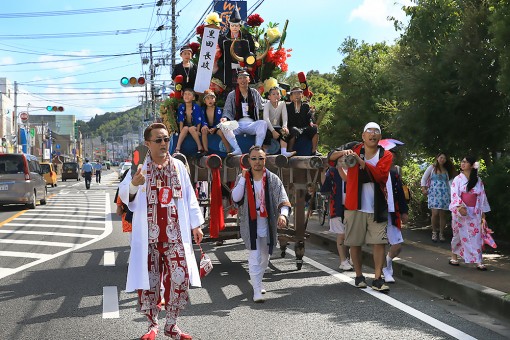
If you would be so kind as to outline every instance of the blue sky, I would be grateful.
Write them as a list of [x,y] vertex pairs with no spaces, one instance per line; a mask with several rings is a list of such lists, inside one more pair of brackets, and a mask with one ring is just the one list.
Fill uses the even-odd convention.
[[[170,42],[170,30],[164,30],[156,32],[155,28],[167,22],[167,14],[170,10],[169,0],[165,0],[158,16],[155,5],[156,0],[110,0],[106,1],[90,0],[86,1],[68,0],[18,0],[2,2],[2,13],[0,17],[0,76],[19,83],[18,109],[23,112],[29,102],[31,114],[46,114],[45,106],[50,105],[64,106],[66,114],[74,114],[79,119],[88,120],[97,114],[121,111],[137,106],[143,94],[141,88],[122,88],[118,82],[122,76],[138,76],[148,71],[148,67],[142,65],[139,49],[141,43],[143,51],[148,52],[151,43],[156,57],[163,58],[169,54]],[[289,71],[308,71],[333,72],[333,68],[341,63],[341,55],[337,52],[341,44],[348,36],[371,43],[382,41],[393,42],[398,36],[392,25],[386,18],[391,15],[404,20],[402,5],[409,4],[410,0],[284,0],[265,0],[255,12],[261,15],[266,22],[279,22],[282,26],[287,18],[289,22],[285,47],[293,50],[292,57],[288,59]],[[200,0],[178,0],[178,44],[191,31],[211,2]],[[86,14],[44,16],[30,17],[26,13],[68,11],[87,12]],[[159,66],[157,79],[158,84],[168,83],[170,70],[169,66]],[[104,8],[145,4],[139,9],[105,12]],[[52,38],[70,33],[75,36],[63,38]],[[248,8],[255,4],[256,0],[248,0]],[[4,17],[14,13],[23,13],[12,18]],[[122,34],[130,30],[131,34]]]

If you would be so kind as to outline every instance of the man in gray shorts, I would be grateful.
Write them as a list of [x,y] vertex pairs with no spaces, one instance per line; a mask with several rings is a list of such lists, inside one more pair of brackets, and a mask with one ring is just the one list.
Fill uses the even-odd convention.
[[362,253],[361,248],[363,244],[371,244],[373,248],[374,266],[375,277],[371,287],[378,291],[390,291],[382,276],[382,270],[385,260],[385,245],[387,244],[386,227],[388,216],[388,207],[384,192],[393,158],[391,153],[378,145],[381,135],[381,128],[377,123],[371,122],[364,127],[362,136],[363,142],[350,147],[341,147],[331,153],[328,160],[333,161],[343,156],[355,157],[357,163],[352,167],[348,168],[347,172],[341,172],[342,177],[347,183],[345,203],[345,219],[346,223],[345,240],[345,245],[350,246],[351,256],[356,274],[355,285],[359,288],[366,288],[367,284],[362,272]]

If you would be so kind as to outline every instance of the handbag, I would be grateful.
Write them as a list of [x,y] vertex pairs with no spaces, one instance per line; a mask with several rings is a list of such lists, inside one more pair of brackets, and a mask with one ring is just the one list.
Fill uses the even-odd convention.
[[487,245],[495,249],[497,246],[494,240],[491,235],[492,233],[493,235],[493,231],[488,227],[486,219],[483,218],[482,221],[482,236],[483,242],[482,247],[485,245]]
[[204,253],[200,244],[199,243],[200,252],[201,250],[200,269],[200,277],[202,278],[206,276],[212,271],[213,267],[212,261],[208,255]]

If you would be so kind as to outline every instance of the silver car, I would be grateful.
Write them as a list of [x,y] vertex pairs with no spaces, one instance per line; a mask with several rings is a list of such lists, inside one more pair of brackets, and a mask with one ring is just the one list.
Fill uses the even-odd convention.
[[46,200],[47,192],[46,183],[42,175],[42,169],[36,157],[28,154],[0,154],[0,205],[7,204],[24,204],[31,209],[35,209],[37,200],[42,205],[46,204]]

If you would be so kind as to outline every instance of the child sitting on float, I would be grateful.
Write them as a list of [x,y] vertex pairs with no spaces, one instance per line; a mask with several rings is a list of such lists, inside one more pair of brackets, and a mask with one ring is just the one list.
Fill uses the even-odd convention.
[[227,150],[227,153],[231,152],[231,146],[225,138],[221,130],[216,126],[219,124],[222,117],[223,113],[222,109],[216,106],[216,94],[211,90],[205,90],[204,93],[204,97],[203,99],[205,106],[203,106],[203,125],[201,129],[202,141],[204,149],[204,153],[208,154],[208,135],[218,134],[221,138]]
[[268,92],[268,102],[265,103],[263,113],[263,119],[266,121],[268,128],[264,142],[264,145],[271,145],[271,139],[280,140],[281,154],[287,157],[291,157],[295,155],[296,151],[287,152],[287,139],[289,136],[289,131],[287,126],[288,120],[287,111],[285,102],[281,100],[281,94],[279,86],[272,86]]
[[194,101],[195,93],[192,89],[188,88],[183,90],[183,97],[184,103],[180,104],[177,111],[177,122],[179,125],[179,134],[178,141],[176,146],[175,153],[179,153],[182,143],[187,135],[189,133],[195,141],[197,145],[199,154],[203,154],[204,152],[199,136],[199,132],[203,123],[203,112],[200,106]]

